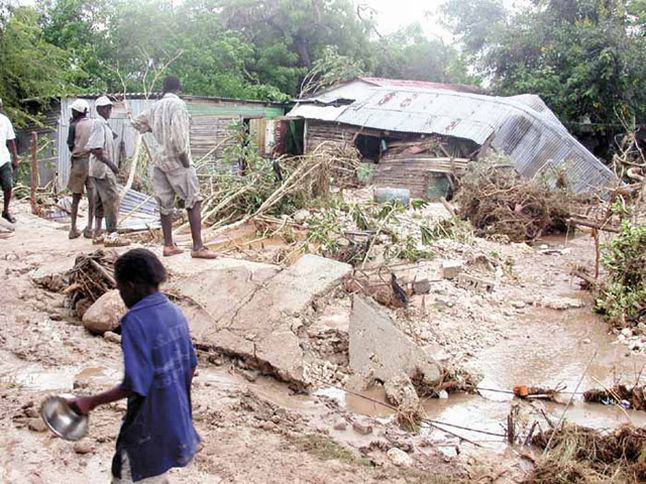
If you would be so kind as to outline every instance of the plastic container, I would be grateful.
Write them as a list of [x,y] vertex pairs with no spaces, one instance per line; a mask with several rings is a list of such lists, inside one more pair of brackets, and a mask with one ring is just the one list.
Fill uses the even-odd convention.
[[390,188],[376,188],[374,191],[374,198],[375,202],[380,203],[386,203],[395,200],[399,201],[404,206],[408,207],[410,200],[410,190],[401,188]]

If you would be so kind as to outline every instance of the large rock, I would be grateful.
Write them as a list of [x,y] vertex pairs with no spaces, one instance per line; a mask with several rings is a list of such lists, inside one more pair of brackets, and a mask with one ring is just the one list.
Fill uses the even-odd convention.
[[388,314],[372,302],[359,295],[354,295],[350,323],[350,340],[349,345],[350,367],[355,373],[374,379],[387,382],[399,377],[402,372],[412,379],[418,380],[421,375],[421,384],[434,385],[439,381],[441,368],[424,350],[413,342],[400,330],[396,326]]
[[317,256],[305,255],[289,268],[284,269],[274,266],[245,261],[223,260],[212,261],[208,269],[202,272],[190,274],[168,286],[168,291],[183,297],[190,303],[186,309],[194,339],[200,346],[213,348],[223,353],[243,358],[250,364],[289,382],[304,384],[303,369],[303,354],[298,336],[292,331],[292,323],[305,311],[315,298],[328,292],[353,270],[350,265]]
[[114,331],[120,324],[120,320],[127,310],[120,296],[119,292],[115,289],[106,293],[97,300],[85,313],[82,320],[84,326],[89,332],[102,334],[108,331]]

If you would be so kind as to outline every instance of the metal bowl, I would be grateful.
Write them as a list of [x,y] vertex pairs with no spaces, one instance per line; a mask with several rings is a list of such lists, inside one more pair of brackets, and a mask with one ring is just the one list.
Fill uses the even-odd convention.
[[58,436],[66,440],[73,441],[78,441],[86,435],[88,430],[88,417],[80,414],[73,410],[62,396],[53,396],[46,399],[41,406],[40,412],[43,419],[51,431]]

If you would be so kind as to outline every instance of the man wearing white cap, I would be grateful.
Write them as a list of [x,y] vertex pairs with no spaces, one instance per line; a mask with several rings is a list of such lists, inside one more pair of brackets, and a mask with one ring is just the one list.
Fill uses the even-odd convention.
[[[93,127],[87,146],[91,153],[89,173],[93,183],[96,194],[95,213],[95,239],[97,243],[105,242],[105,246],[121,246],[128,245],[129,241],[119,238],[117,231],[117,218],[120,200],[117,183],[118,168],[114,162],[115,154],[113,133],[107,121],[110,117],[112,109],[112,103],[108,97],[102,96],[96,100],[95,107],[98,115],[94,122]],[[105,215],[107,236],[103,238],[101,226]]]
[[15,223],[15,219],[9,212],[9,206],[11,198],[13,185],[13,173],[18,167],[18,159],[15,139],[16,137],[11,123],[7,116],[1,112],[3,104],[0,98],[0,183],[4,196],[4,207],[1,216],[11,223]]
[[87,117],[89,110],[89,104],[84,99],[76,99],[71,106],[72,117],[68,133],[67,143],[71,153],[71,166],[68,187],[72,193],[71,220],[71,226],[69,234],[70,239],[78,238],[81,234],[77,228],[77,220],[79,204],[85,189],[87,190],[88,206],[88,222],[83,234],[86,238],[92,238],[92,227],[94,215],[94,189],[92,180],[89,175],[89,159],[90,151],[87,146],[93,125],[92,121]]

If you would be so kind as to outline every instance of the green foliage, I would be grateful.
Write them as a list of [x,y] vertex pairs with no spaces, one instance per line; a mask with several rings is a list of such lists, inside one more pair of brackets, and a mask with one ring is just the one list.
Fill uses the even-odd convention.
[[[403,33],[381,40],[372,38],[373,23],[358,16],[352,0],[185,0],[181,2],[162,0],[46,0],[37,3],[38,18],[45,41],[67,55],[67,67],[88,74],[75,79],[76,90],[121,92],[124,88],[130,92],[159,90],[161,81],[166,72],[179,76],[187,94],[285,101],[298,95],[303,85],[313,84],[320,88],[364,74],[442,81],[464,81],[467,69],[455,50],[423,36],[419,27],[411,27]],[[61,90],[50,89],[48,95],[61,94]]]
[[448,83],[477,83],[476,78],[469,76],[467,67],[458,50],[438,39],[430,39],[425,36],[421,25],[417,23],[405,27],[394,33],[379,40],[373,45],[374,53],[370,60],[371,71],[377,76],[386,78],[420,80]]
[[[634,116],[643,120],[646,113],[646,95],[642,86],[646,70],[643,54],[646,49],[644,2],[628,0],[592,0],[536,1],[514,14],[504,11],[500,0],[447,0],[444,11],[448,23],[461,40],[480,74],[490,77],[495,93],[503,95],[526,93],[539,94],[575,134],[591,128],[604,132],[621,131],[620,121]],[[584,120],[593,123],[583,127]]]
[[639,322],[646,323],[646,225],[636,225],[626,220],[622,224],[620,234],[605,248],[602,261],[608,272],[607,284],[601,290],[596,302],[598,310],[603,313],[606,320],[617,327],[636,326]]
[[451,239],[466,244],[470,244],[473,239],[473,228],[469,222],[456,217],[451,217],[435,224],[436,225],[430,227],[425,225],[421,226],[422,240],[424,244],[429,245],[438,240],[443,239]]
[[6,111],[16,125],[24,124],[31,116],[20,102],[26,98],[44,98],[56,92],[63,93],[69,91],[76,82],[84,77],[84,73],[73,61],[66,51],[48,43],[38,22],[39,18],[35,10],[25,7],[12,10],[10,16],[0,23],[0,96],[4,102]]

